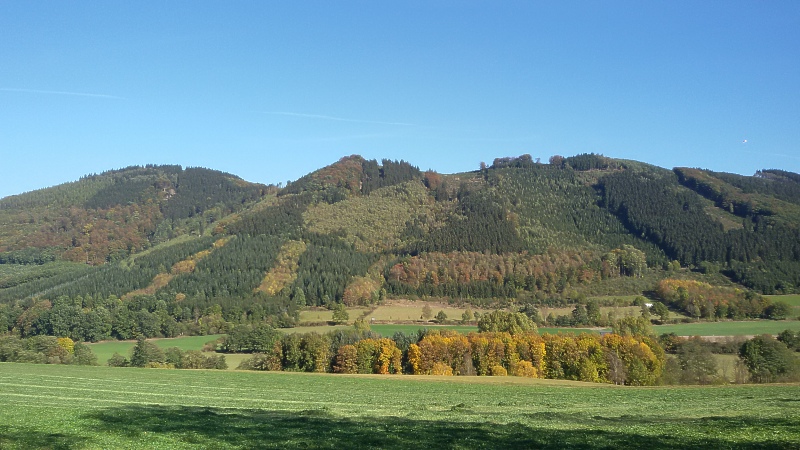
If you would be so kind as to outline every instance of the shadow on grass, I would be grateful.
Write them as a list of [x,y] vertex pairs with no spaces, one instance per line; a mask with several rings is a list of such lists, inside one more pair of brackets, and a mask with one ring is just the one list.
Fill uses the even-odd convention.
[[[542,428],[515,423],[499,424],[483,422],[432,420],[420,420],[396,417],[339,418],[321,410],[293,412],[254,410],[253,411],[154,405],[150,406],[127,406],[104,409],[89,414],[83,419],[98,423],[96,431],[135,441],[151,433],[172,437],[179,444],[205,447],[278,448],[374,448],[392,449],[423,448],[439,449],[460,448],[478,449],[483,448],[604,449],[711,448],[788,448],[788,443],[774,441],[752,444],[740,444],[708,438],[690,438],[683,436],[667,435],[647,436],[639,435],[628,425],[639,425],[634,418],[614,431],[576,429],[572,430]],[[697,433],[697,422],[687,426]],[[713,427],[725,424],[716,423],[708,426]]]
[[40,449],[67,450],[75,448],[80,448],[85,442],[85,438],[63,433],[46,433],[27,428],[11,428],[7,426],[0,425],[0,449],[14,448],[27,449]]

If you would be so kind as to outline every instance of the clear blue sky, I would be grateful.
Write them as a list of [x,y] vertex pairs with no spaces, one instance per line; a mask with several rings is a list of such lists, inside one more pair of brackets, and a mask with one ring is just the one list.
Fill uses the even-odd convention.
[[664,167],[687,166],[752,175],[759,168],[779,168],[800,173],[800,1],[701,1],[562,2],[376,1],[352,2],[47,2],[3,1],[0,11],[0,197],[74,180],[82,175],[136,164],[165,163],[207,167],[231,172],[253,182],[276,183],[294,179],[349,154],[404,160],[445,173],[478,169],[480,161],[526,153],[542,158],[591,152],[648,162]]

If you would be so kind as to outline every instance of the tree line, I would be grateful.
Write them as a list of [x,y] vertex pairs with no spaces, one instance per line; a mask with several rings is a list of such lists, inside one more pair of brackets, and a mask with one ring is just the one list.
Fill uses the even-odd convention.
[[540,335],[534,331],[490,331],[465,335],[456,332],[423,330],[415,334],[396,333],[392,338],[383,338],[363,329],[341,330],[326,334],[311,333],[285,335],[259,326],[239,331],[222,339],[217,347],[222,351],[249,351],[255,354],[241,363],[240,369],[346,373],[462,375],[505,375],[637,385],[651,385],[658,382],[663,365],[664,353],[656,341],[648,337],[635,336],[584,334]]

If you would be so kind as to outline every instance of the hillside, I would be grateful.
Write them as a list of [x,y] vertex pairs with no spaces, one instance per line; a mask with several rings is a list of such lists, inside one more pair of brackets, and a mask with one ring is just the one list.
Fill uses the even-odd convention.
[[175,166],[132,167],[84,177],[76,182],[0,199],[0,332],[13,329],[24,335],[44,334],[67,335],[80,339],[129,338],[138,333],[150,336],[223,332],[236,323],[267,322],[283,327],[295,324],[298,309],[305,306],[370,305],[387,296],[434,297],[482,305],[575,304],[597,295],[647,295],[686,315],[704,318],[770,317],[771,302],[758,294],[790,293],[800,289],[800,175],[780,170],[762,170],[752,177],[686,168],[668,170],[642,163],[586,154],[566,158],[554,155],[546,165],[528,157],[499,158],[473,172],[456,174],[425,173],[406,161],[374,161],[351,155],[280,188],[247,182],[233,175],[207,169]]

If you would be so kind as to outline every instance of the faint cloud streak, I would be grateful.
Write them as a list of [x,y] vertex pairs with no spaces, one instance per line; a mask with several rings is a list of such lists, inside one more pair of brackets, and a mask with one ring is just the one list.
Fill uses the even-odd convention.
[[281,141],[287,143],[299,144],[332,142],[365,139],[378,139],[393,138],[397,136],[391,134],[361,134],[357,135],[334,136],[324,137],[315,137],[294,139],[290,138],[278,139]]
[[30,89],[8,88],[0,88],[0,91],[9,92],[28,93],[52,95],[60,95],[75,96],[121,100],[127,100],[126,98],[117,96],[104,94],[87,93],[79,92],[57,91]]
[[398,122],[378,121],[346,118],[333,116],[314,114],[301,113],[278,111],[256,111],[259,113],[263,114],[284,116],[293,117],[326,120],[359,123],[378,124],[400,126],[418,126],[412,123]]

